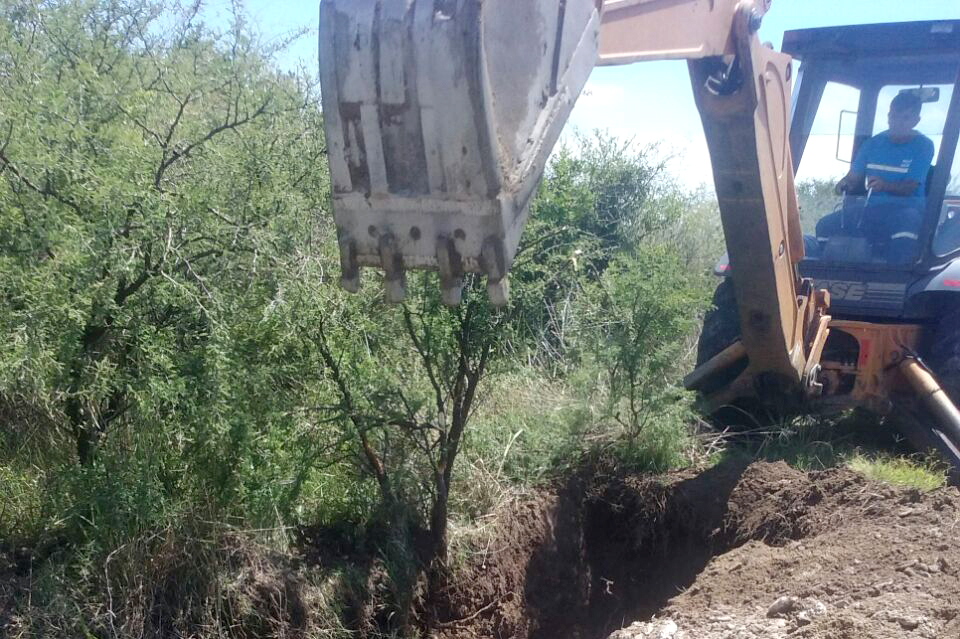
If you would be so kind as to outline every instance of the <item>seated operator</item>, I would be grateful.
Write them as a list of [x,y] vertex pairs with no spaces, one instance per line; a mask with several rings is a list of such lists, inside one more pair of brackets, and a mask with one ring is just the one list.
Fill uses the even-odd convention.
[[887,246],[887,261],[893,263],[909,262],[916,257],[918,236],[925,207],[925,182],[934,155],[934,146],[931,140],[914,129],[919,122],[922,104],[920,97],[913,92],[903,92],[893,98],[888,115],[889,129],[867,140],[858,151],[849,173],[836,184],[836,193],[857,192],[866,188],[867,195],[861,211],[844,210],[825,216],[818,222],[816,232],[818,241],[823,242],[836,235],[857,235]]

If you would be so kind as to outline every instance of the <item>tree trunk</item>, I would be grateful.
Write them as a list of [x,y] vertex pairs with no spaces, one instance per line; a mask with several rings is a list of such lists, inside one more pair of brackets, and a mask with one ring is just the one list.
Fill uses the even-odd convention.
[[431,509],[430,520],[431,549],[426,568],[427,586],[427,613],[429,617],[427,623],[427,628],[434,628],[439,621],[437,606],[442,602],[443,594],[448,582],[448,568],[447,564],[448,548],[447,527],[449,488],[449,482],[443,471],[439,470],[435,477],[435,484],[436,496]]
[[[108,332],[108,325],[97,325],[89,324],[84,328],[79,351],[71,365],[71,378],[66,409],[71,431],[75,439],[79,463],[83,466],[88,466],[94,459],[98,441],[103,429],[103,423],[97,423],[97,419],[85,408],[77,395],[82,387],[83,370],[88,363],[97,361],[103,357],[102,347]],[[111,397],[110,406],[103,416],[103,422],[110,418],[108,414],[121,401],[116,393]],[[108,316],[107,324],[112,320]]]
[[449,492],[449,482],[442,471],[437,473],[435,480],[435,486],[436,494],[434,503],[431,510],[430,523],[430,529],[432,545],[431,563],[439,561],[442,565],[446,564],[448,547],[447,528]]
[[95,448],[95,438],[88,423],[83,416],[83,410],[79,401],[74,396],[67,401],[67,414],[70,421],[70,426],[75,438],[78,460],[81,466],[87,466],[92,462]]

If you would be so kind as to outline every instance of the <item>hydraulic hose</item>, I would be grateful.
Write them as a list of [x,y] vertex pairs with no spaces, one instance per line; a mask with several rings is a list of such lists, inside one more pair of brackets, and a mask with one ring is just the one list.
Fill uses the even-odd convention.
[[960,449],[960,411],[930,371],[917,359],[908,356],[898,367],[924,403],[937,419],[939,430],[950,439],[954,447]]

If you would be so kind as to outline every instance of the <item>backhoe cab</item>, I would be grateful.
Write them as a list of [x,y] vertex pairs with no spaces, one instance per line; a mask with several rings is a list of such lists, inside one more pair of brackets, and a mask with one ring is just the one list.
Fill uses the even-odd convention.
[[[897,413],[900,427],[920,448],[935,447],[956,468],[960,468],[960,416],[955,405],[960,401],[960,157],[956,156],[960,124],[960,20],[813,29],[786,33],[783,49],[801,62],[790,138],[798,180],[832,183],[872,138],[888,128],[891,105],[901,93],[912,92],[922,106],[917,132],[933,143],[934,153],[920,185],[921,197],[888,196],[883,200],[865,187],[834,200],[834,219],[841,215],[847,227],[830,237],[818,237],[799,272],[831,294],[831,332],[821,362],[824,394],[819,407],[865,406],[880,414]],[[804,230],[816,236],[829,225],[823,221],[832,198],[802,201],[801,216]],[[907,172],[906,160],[892,169]]]
[[[843,227],[812,243],[804,267],[822,277],[832,266],[872,265],[910,272],[919,264],[930,269],[950,262],[960,251],[957,210],[960,203],[960,168],[956,155],[958,117],[954,88],[960,68],[960,20],[898,24],[865,25],[793,31],[785,33],[784,50],[800,62],[790,139],[796,173],[800,181],[821,183],[821,198],[802,201],[801,216],[805,231],[814,235],[832,209],[844,214]],[[869,191],[863,181],[841,198],[832,198],[829,188],[841,178],[870,139],[888,129],[892,102],[904,93],[913,95],[922,108],[916,132],[934,145],[934,155],[922,169],[921,197],[894,196]],[[893,240],[871,233],[871,208],[889,205],[906,217],[915,211],[918,220]],[[847,295],[834,293],[834,309],[846,308]],[[904,311],[890,305],[881,314],[895,316]],[[911,168],[907,166],[886,167],[906,176]],[[905,250],[891,250],[900,239]],[[890,296],[888,302],[906,302]],[[857,299],[850,308],[855,311]]]

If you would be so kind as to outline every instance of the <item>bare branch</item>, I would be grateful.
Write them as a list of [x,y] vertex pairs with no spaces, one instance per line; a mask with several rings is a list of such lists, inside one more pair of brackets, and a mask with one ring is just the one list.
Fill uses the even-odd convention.
[[2,150],[0,148],[0,174],[5,170],[9,170],[17,179],[21,183],[34,192],[44,197],[50,197],[62,204],[70,208],[79,215],[83,214],[82,208],[76,203],[51,188],[49,182],[42,187],[37,185],[31,180],[20,172],[16,165],[13,164],[5,154],[6,142]]
[[426,372],[431,385],[434,391],[437,410],[440,415],[445,414],[445,395],[444,390],[438,379],[434,370],[432,362],[428,353],[418,336],[412,320],[412,314],[408,307],[404,304],[403,311],[404,323],[412,343],[420,358]]
[[[5,153],[7,148],[12,138],[13,129],[14,127],[12,119],[8,124],[7,131],[2,146],[0,146],[0,158],[5,158]],[[1,174],[7,164],[7,161],[0,160],[4,162],[0,169]]]
[[[192,152],[223,132],[236,129],[264,114],[272,98],[268,96],[260,106],[252,113],[240,118],[235,116],[232,120],[228,120],[212,129],[199,139],[189,144],[182,149],[174,150],[168,157],[166,153],[156,173],[155,180],[155,186],[159,189],[165,171],[177,161],[189,157]],[[169,132],[166,143],[169,145],[169,141],[185,107],[184,102],[176,119]]]

